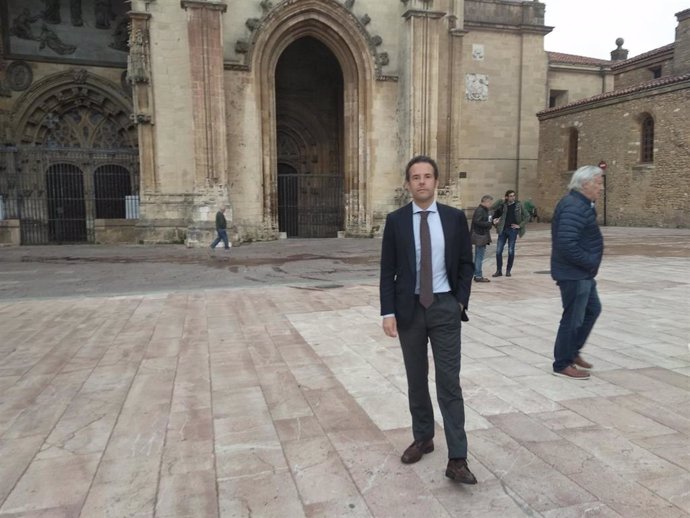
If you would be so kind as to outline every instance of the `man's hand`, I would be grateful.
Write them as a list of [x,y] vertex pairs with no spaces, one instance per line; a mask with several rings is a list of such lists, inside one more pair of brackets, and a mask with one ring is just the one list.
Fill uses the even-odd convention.
[[395,317],[391,316],[392,317],[387,317],[383,318],[382,326],[384,331],[387,336],[392,337],[397,337],[397,322]]

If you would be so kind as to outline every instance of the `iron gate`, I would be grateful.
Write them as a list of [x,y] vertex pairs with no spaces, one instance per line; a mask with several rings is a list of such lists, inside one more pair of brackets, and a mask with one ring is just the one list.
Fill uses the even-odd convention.
[[285,174],[278,174],[278,208],[279,230],[287,233],[287,237],[319,238],[337,237],[337,232],[343,228],[343,175]]
[[77,149],[28,147],[24,148],[6,147],[0,149],[0,194],[4,201],[4,218],[20,220],[21,245],[37,244],[95,242],[95,219],[126,218],[126,200],[139,192],[138,153],[136,149],[107,150],[103,149]]

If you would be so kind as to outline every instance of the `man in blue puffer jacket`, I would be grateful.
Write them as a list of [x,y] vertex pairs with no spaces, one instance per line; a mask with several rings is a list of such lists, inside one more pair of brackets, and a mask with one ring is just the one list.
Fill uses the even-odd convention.
[[563,311],[555,343],[553,368],[554,374],[575,379],[588,379],[592,366],[579,355],[601,311],[601,304],[597,293],[595,280],[602,258],[604,246],[602,235],[597,222],[597,215],[594,206],[603,189],[603,171],[597,166],[583,166],[574,172],[569,185],[569,193],[560,200],[553,214],[552,229],[551,275],[560,288]]

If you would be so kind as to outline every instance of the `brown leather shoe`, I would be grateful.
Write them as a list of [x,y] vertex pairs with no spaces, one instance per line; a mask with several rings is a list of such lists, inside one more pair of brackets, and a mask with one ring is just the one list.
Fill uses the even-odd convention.
[[592,369],[593,365],[590,363],[586,361],[580,356],[578,355],[573,361],[574,364],[579,367],[586,369]]
[[457,482],[465,484],[477,484],[477,480],[468,467],[466,459],[450,459],[446,468],[445,476]]
[[557,376],[570,377],[568,378],[583,380],[589,379],[590,375],[588,372],[582,371],[578,369],[571,365],[560,371],[554,371],[553,374]]
[[415,441],[407,448],[401,457],[401,461],[406,464],[410,464],[418,462],[424,454],[430,453],[434,451],[433,439],[429,439],[428,441]]

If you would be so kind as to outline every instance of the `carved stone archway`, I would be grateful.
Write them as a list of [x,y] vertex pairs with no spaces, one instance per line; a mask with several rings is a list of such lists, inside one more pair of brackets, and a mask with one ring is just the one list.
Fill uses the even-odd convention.
[[370,126],[373,82],[376,76],[376,57],[367,39],[367,35],[360,22],[341,4],[333,0],[306,0],[298,3],[285,2],[270,11],[255,34],[251,51],[251,66],[260,89],[259,106],[261,115],[262,153],[263,214],[265,223],[272,228],[277,227],[277,175],[278,163],[276,117],[275,71],[278,60],[287,47],[300,38],[312,37],[324,44],[335,55],[343,74],[343,114],[344,132],[342,156],[344,179],[345,231],[352,235],[368,233],[370,224],[367,178],[370,156],[369,130]]
[[50,242],[95,242],[107,233],[105,220],[120,220],[129,218],[135,219],[138,206],[136,198],[139,192],[139,167],[136,126],[131,119],[131,101],[119,85],[81,69],[75,69],[48,76],[37,82],[19,98],[12,112],[11,146],[6,149],[3,157],[5,173],[0,177],[11,217],[20,220],[21,244],[44,244]]
[[[83,70],[75,69],[49,76],[37,82],[19,98],[14,107],[12,115],[14,140],[17,145],[48,145],[47,139],[63,116],[70,114],[73,118],[68,125],[64,124],[64,131],[80,128],[90,130],[94,135],[84,138],[83,135],[63,136],[59,138],[61,147],[68,147],[65,142],[70,141],[78,147],[85,147],[104,142],[111,142],[118,147],[137,148],[136,128],[130,118],[132,110],[131,103],[116,84]],[[100,115],[100,121],[88,115],[92,113]]]

